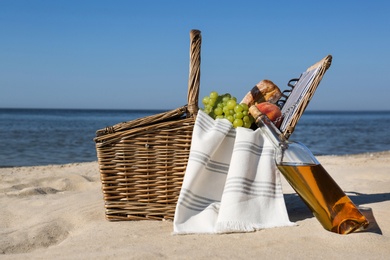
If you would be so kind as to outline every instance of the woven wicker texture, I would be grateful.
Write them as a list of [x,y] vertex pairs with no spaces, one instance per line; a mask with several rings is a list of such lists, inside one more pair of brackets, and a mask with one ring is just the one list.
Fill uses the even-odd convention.
[[97,131],[95,140],[99,167],[107,220],[118,220],[173,219],[176,205],[187,164],[195,119],[198,109],[198,101],[200,81],[200,66],[201,34],[199,30],[191,30],[190,35],[190,62],[188,88],[187,105],[170,111],[122,123]]
[[332,61],[332,56],[328,55],[320,61],[309,67],[303,75],[313,73],[313,78],[308,86],[299,84],[303,81],[301,77],[296,83],[285,104],[282,109],[282,113],[285,117],[282,123],[281,130],[285,137],[289,138],[294,131],[296,126],[298,122],[312,98],[324,75],[330,66]]
[[[173,220],[176,206],[188,160],[195,120],[198,110],[198,102],[200,82],[200,74],[201,32],[193,29],[190,33],[190,59],[187,104],[174,110],[121,123],[97,131],[95,140],[104,201],[106,218],[111,221],[118,220]],[[319,62],[310,67],[307,71],[319,68],[307,92],[299,102],[294,102],[286,96],[287,100],[286,104],[291,103],[297,108],[289,119],[288,125],[284,133],[286,137],[290,136],[314,93],[325,72],[329,68],[332,57],[329,55]]]

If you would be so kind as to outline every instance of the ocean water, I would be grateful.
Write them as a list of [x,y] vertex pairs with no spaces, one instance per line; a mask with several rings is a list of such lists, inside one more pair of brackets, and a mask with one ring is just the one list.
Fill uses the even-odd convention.
[[[61,164],[77,162],[97,161],[94,139],[96,130],[119,123],[158,113],[164,111],[114,110],[77,110],[55,109],[0,109],[0,167],[45,165],[52,164]],[[390,150],[390,111],[364,112],[322,112],[306,111],[298,123],[295,131],[289,139],[304,143],[316,155],[338,155],[385,151]]]
[[0,109],[0,167],[17,166],[27,166],[70,163],[75,162],[88,162],[97,160],[95,144],[93,139],[97,130],[119,123],[157,113],[162,111],[113,110],[79,110],[57,109]]
[[319,112],[306,111],[298,122],[295,130],[290,139],[304,143],[315,155],[342,155],[385,151],[390,151],[390,111],[366,111],[344,112],[327,112],[323,111]]

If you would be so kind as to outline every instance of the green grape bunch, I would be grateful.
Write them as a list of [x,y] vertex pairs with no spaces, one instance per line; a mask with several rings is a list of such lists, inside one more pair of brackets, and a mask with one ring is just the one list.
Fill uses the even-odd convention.
[[209,96],[205,96],[202,100],[204,107],[202,110],[214,119],[227,119],[232,123],[234,128],[241,127],[250,128],[254,121],[253,117],[249,113],[249,108],[247,104],[243,103],[239,104],[236,98],[232,96],[228,93],[220,95],[216,91],[212,91]]

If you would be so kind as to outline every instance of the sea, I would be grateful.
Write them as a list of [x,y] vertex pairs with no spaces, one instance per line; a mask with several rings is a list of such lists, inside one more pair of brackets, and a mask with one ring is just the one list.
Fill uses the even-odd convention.
[[[31,166],[97,161],[94,138],[97,130],[120,123],[162,112],[167,110],[99,110],[77,109],[0,109],[0,167]],[[296,128],[290,139],[304,144],[316,155],[341,155],[365,153],[371,153],[390,150],[390,111],[305,111],[297,124]]]

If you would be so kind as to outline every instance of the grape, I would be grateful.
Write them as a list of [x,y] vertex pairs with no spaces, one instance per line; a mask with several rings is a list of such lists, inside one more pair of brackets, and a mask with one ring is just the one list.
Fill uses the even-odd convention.
[[229,115],[225,118],[228,120],[232,123],[233,123],[234,119],[235,118],[231,115]]
[[233,127],[235,127],[235,128],[243,126],[243,121],[240,119],[235,119],[233,122]]
[[235,118],[238,119],[242,119],[243,117],[244,116],[242,112],[238,112],[235,114]]
[[223,109],[219,107],[218,107],[214,109],[214,114],[218,116],[222,115],[223,113]]
[[230,95],[225,94],[222,99],[223,103],[227,104],[225,103],[229,102],[227,101],[230,100]]
[[236,105],[236,101],[232,99],[231,99],[227,102],[226,106],[230,109],[234,109],[234,108]]
[[216,91],[212,91],[209,96],[205,96],[202,100],[204,107],[202,110],[214,119],[226,119],[232,123],[234,128],[241,127],[250,128],[254,121],[253,117],[249,114],[249,110],[248,105],[244,104],[245,103],[239,104],[237,103],[237,99],[228,93],[220,95]]
[[248,122],[244,122],[244,125],[242,125],[246,128],[250,128],[252,124],[253,123]]
[[210,103],[209,102],[210,98],[207,96],[205,96],[202,100],[203,105],[206,106]]
[[212,91],[209,96],[211,100],[212,99],[215,99],[215,101],[218,97],[219,96],[217,92],[216,91]]
[[242,104],[237,104],[234,108],[234,110],[236,113],[241,112],[244,110],[243,106],[240,105]]
[[223,113],[226,115],[230,114],[229,111],[229,110],[226,105],[225,107],[224,105],[223,109]]

